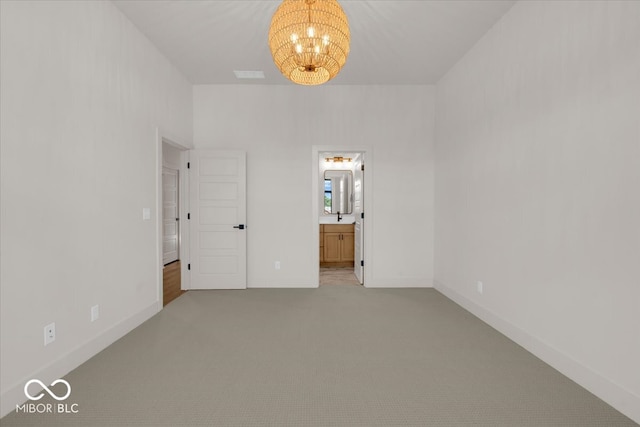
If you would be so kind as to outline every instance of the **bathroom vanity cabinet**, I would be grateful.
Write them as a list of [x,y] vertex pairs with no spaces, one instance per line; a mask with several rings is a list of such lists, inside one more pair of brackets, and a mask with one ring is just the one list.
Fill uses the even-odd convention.
[[352,267],[354,264],[354,224],[320,224],[320,263],[322,267]]

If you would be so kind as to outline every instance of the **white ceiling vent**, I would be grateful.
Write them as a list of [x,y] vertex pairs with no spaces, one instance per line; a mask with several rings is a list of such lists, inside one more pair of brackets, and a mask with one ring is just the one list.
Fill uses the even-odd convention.
[[264,79],[265,77],[264,72],[262,71],[241,71],[235,70],[234,73],[237,79]]

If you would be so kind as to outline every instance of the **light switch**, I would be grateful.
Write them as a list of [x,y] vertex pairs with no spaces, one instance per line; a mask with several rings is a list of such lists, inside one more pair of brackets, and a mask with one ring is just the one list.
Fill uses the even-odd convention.
[[150,220],[151,218],[151,212],[150,208],[143,208],[143,214],[142,212],[143,220]]

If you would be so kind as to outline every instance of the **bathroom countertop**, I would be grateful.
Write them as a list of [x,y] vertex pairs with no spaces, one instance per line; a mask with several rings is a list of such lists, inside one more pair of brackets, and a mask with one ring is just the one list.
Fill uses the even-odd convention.
[[355,223],[355,216],[351,215],[343,215],[341,221],[337,222],[337,216],[335,215],[328,216],[320,216],[319,220],[319,224],[351,224]]

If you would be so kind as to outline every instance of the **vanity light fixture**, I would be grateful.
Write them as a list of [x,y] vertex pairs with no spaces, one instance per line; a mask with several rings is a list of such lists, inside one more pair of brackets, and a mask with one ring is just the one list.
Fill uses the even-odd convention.
[[325,158],[326,163],[327,162],[340,163],[347,162],[351,162],[352,160],[352,158],[339,156],[335,156],[333,157],[329,157]]
[[275,64],[285,77],[295,83],[303,85],[321,85],[336,76],[345,63],[349,53],[350,33],[347,17],[343,10],[336,0],[283,0],[273,16],[269,31],[269,46]]

